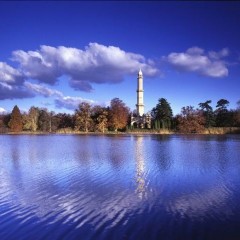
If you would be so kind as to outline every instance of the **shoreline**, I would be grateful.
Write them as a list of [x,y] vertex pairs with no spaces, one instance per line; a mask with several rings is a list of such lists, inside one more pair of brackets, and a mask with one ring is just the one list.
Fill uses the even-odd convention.
[[118,131],[118,132],[113,131],[101,132],[89,132],[71,131],[67,131],[47,132],[30,132],[26,131],[18,132],[10,132],[0,133],[0,135],[219,135],[236,134],[240,134],[240,127],[226,127],[224,128],[213,128],[205,129],[204,132],[198,133],[183,133],[164,129],[156,131],[152,130],[152,131],[147,130],[129,131],[122,132]]

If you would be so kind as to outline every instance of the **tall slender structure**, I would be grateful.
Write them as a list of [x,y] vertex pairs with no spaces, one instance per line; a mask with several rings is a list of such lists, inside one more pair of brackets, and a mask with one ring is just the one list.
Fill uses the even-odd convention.
[[138,78],[137,94],[137,103],[136,105],[137,109],[137,113],[139,116],[143,116],[144,112],[143,95],[143,75],[141,69],[140,69],[138,73],[138,77],[137,80]]

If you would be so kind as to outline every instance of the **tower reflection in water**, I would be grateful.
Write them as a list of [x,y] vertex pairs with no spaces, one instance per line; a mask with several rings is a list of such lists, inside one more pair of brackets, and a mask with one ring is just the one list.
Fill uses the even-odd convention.
[[144,155],[144,151],[143,136],[137,136],[135,139],[135,153],[136,169],[136,173],[135,177],[136,183],[136,192],[139,198],[142,199],[147,196],[146,195],[147,191],[146,192],[145,168]]

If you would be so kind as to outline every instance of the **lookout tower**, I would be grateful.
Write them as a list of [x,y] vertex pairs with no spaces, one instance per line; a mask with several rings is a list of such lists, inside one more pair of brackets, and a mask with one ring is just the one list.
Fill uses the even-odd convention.
[[150,114],[144,114],[144,108],[143,91],[144,93],[143,86],[143,74],[141,70],[141,68],[138,73],[137,80],[137,96],[136,113],[131,115],[131,127],[134,128],[151,128],[151,118]]
[[136,106],[137,110],[137,114],[140,116],[143,116],[144,112],[143,95],[144,90],[143,89],[143,75],[141,69],[140,69],[138,73],[138,79],[137,77],[138,82],[137,87],[137,102]]

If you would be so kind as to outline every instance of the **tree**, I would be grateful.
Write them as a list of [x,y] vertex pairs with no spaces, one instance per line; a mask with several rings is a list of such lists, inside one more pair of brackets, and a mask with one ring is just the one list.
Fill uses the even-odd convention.
[[158,101],[158,103],[155,108],[152,109],[151,114],[155,122],[156,121],[157,123],[159,120],[162,128],[166,128],[170,129],[171,128],[171,124],[173,115],[172,110],[170,105],[165,98],[160,98]]
[[229,101],[225,99],[220,99],[217,103],[216,108],[218,108],[218,110],[225,111],[227,111],[227,106],[229,105]]
[[58,128],[73,128],[74,126],[73,120],[73,116],[69,114],[63,113],[59,113],[54,116],[56,117],[59,119],[59,123]]
[[186,106],[188,107],[183,107],[181,111],[181,114],[176,117],[177,121],[177,127],[181,133],[201,133],[204,129],[205,119],[203,115],[202,111],[196,110],[191,106]]
[[8,127],[8,123],[10,120],[11,115],[9,114],[8,114],[2,113],[4,114],[0,114],[0,133],[4,133],[8,132],[9,128]]
[[227,108],[228,104],[229,106],[229,101],[225,99],[220,99],[217,103],[215,112],[216,116],[216,123],[217,127],[226,127],[231,126],[229,112]]
[[19,109],[17,105],[15,105],[12,111],[10,120],[8,126],[9,124],[10,130],[10,131],[15,132],[21,132],[23,129],[22,116]]
[[237,103],[236,115],[235,120],[236,118],[236,125],[239,126],[240,126],[240,99]]
[[29,109],[29,111],[27,115],[23,115],[23,128],[27,130],[33,131],[33,132],[37,131],[38,127],[39,110],[39,109],[33,106]]
[[107,128],[108,120],[108,109],[97,105],[98,106],[94,106],[92,110],[92,118],[95,124],[95,128],[96,130],[104,133],[106,128]]
[[52,111],[48,113],[49,117],[49,132],[56,132],[58,128],[59,130],[61,122],[62,121],[61,116],[60,116],[57,114],[56,114]]
[[75,110],[75,126],[79,131],[79,129],[84,131],[87,132],[88,132],[90,127],[92,123],[91,113],[92,111],[91,105],[87,102],[83,102],[79,104],[79,108]]
[[237,110],[240,111],[240,99],[237,103]]
[[205,118],[205,127],[209,128],[210,127],[214,126],[215,124],[215,120],[213,110],[211,106],[208,104],[211,104],[212,101],[210,100],[205,101],[207,102],[199,103],[200,110],[201,109],[203,111],[203,115]]
[[47,109],[42,108],[42,109],[39,110],[38,127],[39,130],[45,132],[51,132],[51,118],[50,114]]
[[124,129],[127,125],[130,111],[123,101],[118,98],[115,98],[111,100],[109,111],[109,126],[116,131],[120,129],[120,130]]

